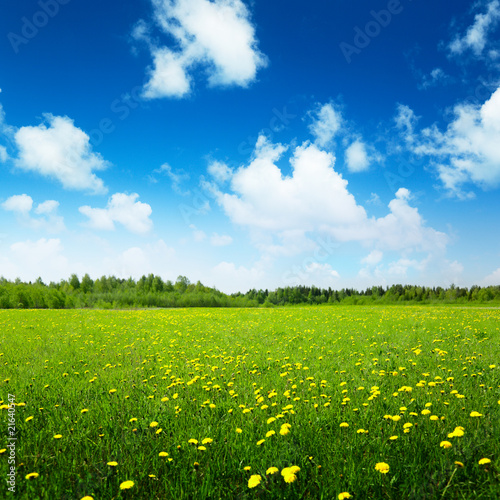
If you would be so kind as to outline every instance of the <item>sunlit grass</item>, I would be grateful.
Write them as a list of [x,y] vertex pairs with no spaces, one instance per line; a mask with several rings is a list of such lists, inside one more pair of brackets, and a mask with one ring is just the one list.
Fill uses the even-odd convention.
[[[116,499],[121,498],[341,498],[500,498],[499,462],[500,446],[500,311],[495,309],[456,309],[441,307],[338,307],[257,310],[200,309],[147,311],[0,311],[1,412],[7,414],[8,393],[16,396],[16,498]],[[0,432],[0,473],[7,472],[7,423]]]

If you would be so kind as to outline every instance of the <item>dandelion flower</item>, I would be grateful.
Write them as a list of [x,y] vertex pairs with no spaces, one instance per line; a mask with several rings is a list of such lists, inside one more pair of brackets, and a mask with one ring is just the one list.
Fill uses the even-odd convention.
[[346,422],[342,422],[340,425],[340,427],[349,427],[349,424]]
[[159,455],[160,457],[164,457],[168,456],[168,453],[163,451],[159,453]]
[[154,421],[152,422],[151,422],[149,426],[152,428],[157,427],[159,425],[158,422]]
[[459,461],[456,461],[453,463],[459,467],[464,467],[464,464],[463,463]]
[[387,474],[388,473],[390,468],[388,464],[383,462],[380,462],[375,465],[375,469],[381,473],[383,474]]
[[452,444],[448,441],[441,441],[440,443],[440,447],[444,448],[445,449],[451,448],[452,446]]
[[266,470],[266,475],[270,475],[275,474],[280,471],[279,470],[277,467],[271,467]]
[[129,421],[129,423],[132,423],[137,421],[137,418],[131,418]]
[[274,417],[270,417],[269,419],[268,417],[267,424],[271,424],[272,422],[276,421],[276,418]]
[[88,411],[89,410],[85,408],[81,410],[81,414],[87,413]]
[[55,439],[61,439],[62,437],[62,435],[61,434],[57,434],[52,437]]
[[389,438],[389,439],[394,441],[395,440],[399,439],[398,438],[398,436],[396,435],[394,435]]
[[243,467],[243,470],[249,471],[252,467],[250,467],[250,465],[245,466],[247,467]]
[[491,463],[491,460],[488,458],[484,458],[480,459],[478,463],[479,465],[483,465]]
[[343,492],[338,495],[338,500],[343,500],[352,498],[352,496],[347,492]]
[[81,499],[82,500],[94,500],[92,496],[86,496]]
[[28,422],[34,418],[33,416],[30,416],[26,418],[25,421],[26,422]]
[[248,487],[251,488],[253,488],[259,485],[260,484],[262,479],[260,475],[252,475],[249,479],[248,483]]
[[115,461],[110,461],[112,462],[108,462],[107,465],[110,466],[114,467],[118,466],[118,463]]
[[204,446],[200,446],[199,445],[198,450],[202,451],[206,451],[207,448]]
[[284,476],[285,483],[291,483],[295,481],[296,479],[296,474],[292,473],[290,473]]
[[134,481],[129,480],[122,482],[120,485],[120,489],[122,490],[131,489],[134,485],[136,483],[132,482]]
[[39,474],[35,472],[33,472],[28,474],[24,477],[28,480],[34,479],[40,476],[39,475]]
[[482,415],[482,414],[476,411],[472,411],[470,414],[471,417],[481,417]]
[[270,437],[275,434],[275,431],[273,430],[271,430],[266,433],[266,438]]
[[202,444],[209,444],[213,442],[213,439],[211,438],[205,438],[202,440]]
[[236,428],[236,432],[240,434],[241,433],[243,432],[241,428]]
[[265,441],[265,439],[262,439],[257,442],[257,446],[258,446],[262,445]]
[[198,444],[198,440],[196,439],[195,439],[192,438],[187,441],[189,442],[187,443],[196,445]]
[[280,432],[280,434],[284,436],[285,435],[287,435],[290,431],[288,427],[281,427]]

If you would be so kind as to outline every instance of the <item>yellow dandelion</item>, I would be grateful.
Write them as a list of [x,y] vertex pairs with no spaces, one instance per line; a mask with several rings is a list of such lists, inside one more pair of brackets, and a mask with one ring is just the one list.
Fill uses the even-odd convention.
[[440,443],[440,447],[444,448],[445,449],[451,448],[452,446],[452,444],[448,441],[441,441]]
[[62,435],[61,434],[57,434],[52,437],[55,439],[61,439],[62,437]]
[[276,419],[275,417],[271,417],[267,419],[267,423],[268,425],[277,420]]
[[271,430],[266,433],[266,438],[270,437],[275,434],[275,431],[273,430]]
[[154,421],[152,422],[151,422],[149,426],[152,428],[157,427],[159,425],[158,422]]
[[0,449],[0,454],[2,454],[6,452],[7,451],[4,447],[4,449]]
[[380,462],[375,465],[375,470],[376,470],[383,474],[387,474],[388,473],[390,468],[388,464],[384,462]]
[[398,438],[398,436],[396,435],[394,435],[389,438],[389,439],[394,441],[395,440],[399,439]]
[[247,471],[251,470],[251,466],[246,466],[242,469],[246,471]]
[[159,453],[159,455],[160,457],[164,457],[168,456],[168,453],[163,451]]
[[464,464],[463,463],[459,461],[456,461],[453,463],[459,467],[464,467]]
[[34,479],[39,477],[39,474],[35,472],[33,472],[28,474],[24,477],[28,480]]
[[271,475],[275,474],[280,471],[279,470],[277,467],[271,467],[266,470],[266,475]]
[[29,422],[30,421],[35,417],[32,416],[30,416],[26,418],[25,421],[25,422]]
[[352,498],[352,494],[351,496],[350,493],[346,492],[343,492],[338,495],[338,500],[344,500]]
[[118,466],[118,463],[115,461],[110,461],[112,462],[108,462],[107,465],[114,467]]
[[249,479],[248,483],[248,487],[251,488],[253,488],[259,485],[260,484],[262,479],[260,475],[252,475]]
[[480,465],[483,465],[491,463],[491,460],[488,458],[483,458],[478,461],[479,466]]
[[257,445],[258,446],[262,445],[265,441],[265,439],[262,439],[260,440],[256,443]]
[[211,438],[205,438],[202,440],[202,444],[209,444],[213,442],[213,439]]
[[109,389],[109,394],[112,394],[118,391],[115,389],[111,389],[110,391]]
[[287,427],[281,427],[280,432],[280,434],[284,436],[285,435],[287,435],[290,431],[291,430]]
[[129,480],[122,482],[120,485],[120,489],[122,490],[131,489],[134,485],[136,483],[132,482],[134,481]]
[[473,411],[470,413],[470,417],[479,417],[483,416],[482,414],[476,411]]
[[131,418],[129,421],[129,423],[132,423],[137,421],[137,418]]
[[346,422],[342,422],[340,425],[340,427],[349,427],[349,424]]
[[236,433],[241,434],[243,432],[241,428],[236,428]]
[[196,444],[198,444],[198,440],[196,439],[192,439],[194,438],[188,440],[189,445],[190,444],[198,445]]
[[198,446],[198,450],[202,451],[206,451],[207,448],[204,446]]
[[296,479],[296,474],[292,473],[290,473],[284,476],[285,483],[291,483],[295,481]]
[[89,410],[85,408],[81,410],[81,414],[87,413],[88,411]]

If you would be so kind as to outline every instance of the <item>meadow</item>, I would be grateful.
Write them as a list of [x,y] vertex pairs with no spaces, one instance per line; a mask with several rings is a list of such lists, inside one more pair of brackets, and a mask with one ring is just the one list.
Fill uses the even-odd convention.
[[318,306],[268,309],[82,310],[0,310],[0,498],[41,499],[274,499],[500,499],[500,309],[431,306]]

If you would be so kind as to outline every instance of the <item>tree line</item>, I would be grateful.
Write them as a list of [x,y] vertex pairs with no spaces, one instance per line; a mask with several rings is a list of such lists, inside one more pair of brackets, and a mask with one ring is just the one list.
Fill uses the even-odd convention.
[[352,304],[435,303],[454,303],[458,304],[477,303],[500,303],[500,286],[462,288],[452,285],[448,288],[396,284],[389,287],[376,286],[360,291],[348,288],[337,290],[320,288],[313,286],[299,286],[279,288],[273,291],[252,289],[244,293],[226,294],[213,287],[208,287],[199,282],[192,284],[186,276],[179,276],[175,282],[150,274],[139,279],[122,279],[111,276],[104,276],[94,280],[86,273],[81,279],[74,273],[68,280],[46,284],[39,277],[35,282],[11,281],[0,277],[0,309],[27,308],[69,309],[74,308],[136,308],[159,307],[266,307],[307,304]]

